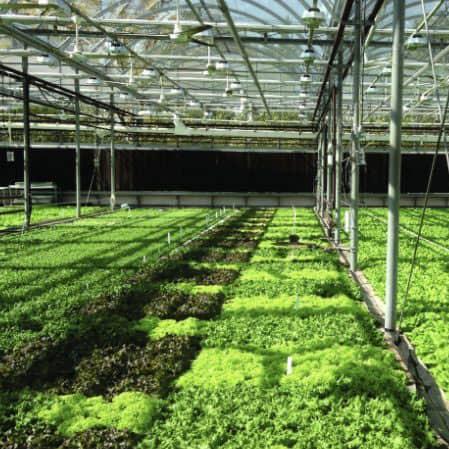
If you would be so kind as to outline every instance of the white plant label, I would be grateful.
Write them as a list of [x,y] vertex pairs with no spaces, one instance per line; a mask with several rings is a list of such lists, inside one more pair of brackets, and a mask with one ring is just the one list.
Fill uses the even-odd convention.
[[344,228],[346,233],[348,234],[350,233],[351,221],[351,212],[349,211],[345,211],[344,218]]
[[291,375],[293,372],[293,360],[291,356],[290,355],[287,359],[287,364],[286,373],[287,375]]

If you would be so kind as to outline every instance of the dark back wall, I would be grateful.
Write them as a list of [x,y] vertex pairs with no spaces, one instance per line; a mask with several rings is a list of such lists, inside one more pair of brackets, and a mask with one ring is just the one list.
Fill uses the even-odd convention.
[[[117,186],[119,190],[179,190],[202,191],[253,192],[312,192],[316,170],[316,157],[310,154],[280,154],[203,152],[161,151],[118,151],[117,156]],[[63,190],[74,190],[74,152],[66,150],[33,150],[31,154],[31,181],[53,181]],[[412,193],[425,191],[432,156],[414,155],[405,155],[402,161],[402,192]],[[387,155],[373,154],[367,156],[367,167],[361,167],[361,192],[382,193],[387,192],[388,160]],[[87,190],[92,183],[94,190],[109,189],[109,152],[101,151],[100,166],[94,177],[94,151],[82,151],[82,189]],[[15,151],[15,162],[6,162],[6,151],[0,151],[0,185],[7,185],[23,179],[22,170],[22,151]],[[432,192],[449,192],[449,177],[445,157],[441,156],[438,161]]]

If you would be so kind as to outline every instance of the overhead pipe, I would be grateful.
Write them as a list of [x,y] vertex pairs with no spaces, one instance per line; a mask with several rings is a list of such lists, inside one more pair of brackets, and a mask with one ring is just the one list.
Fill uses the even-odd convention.
[[[385,2],[385,0],[377,0],[370,14],[366,20],[364,28],[362,34],[362,46],[365,47],[366,42],[367,38],[370,34],[371,30],[375,27],[376,23],[376,19],[379,13],[382,9]],[[343,78],[346,78],[352,63],[354,56],[354,51],[348,60],[346,68],[343,74]]]
[[[333,58],[329,60],[326,72],[327,77],[323,80],[323,84],[321,89],[319,95],[315,111],[313,117],[313,121],[315,121],[322,98],[325,92],[325,87],[327,83],[332,64],[329,63],[334,61],[337,51],[341,45],[341,42],[345,31],[346,23],[342,21],[345,16],[347,21],[354,1],[347,0],[339,26],[339,32],[342,27],[342,34],[337,33],[335,44],[331,54]],[[372,27],[375,26],[377,16],[385,0],[377,0],[367,20],[363,33],[363,42],[369,34]],[[352,64],[354,55],[353,51],[347,63],[347,66],[343,74],[343,79],[345,79]],[[349,11],[346,9],[349,8]]]
[[243,59],[258,90],[263,103],[269,118],[271,118],[271,112],[258,79],[245,48],[240,39],[239,34],[236,28],[233,20],[225,0],[218,0],[219,5],[220,9],[224,15],[227,22],[229,26],[230,30],[241,56]]
[[[403,87],[407,87],[413,83],[413,82],[430,68],[431,68],[431,63],[429,62],[427,63],[421,63],[419,69],[412,75],[407,78],[403,84]],[[449,46],[447,46],[432,58],[435,67],[439,66],[436,63],[440,60],[446,57],[449,53]],[[383,106],[389,100],[391,100],[391,95],[388,95],[381,104],[370,113],[367,117],[369,117]],[[408,67],[408,65],[404,60],[402,63],[404,67]],[[428,16],[435,13],[433,9]],[[436,6],[442,6],[437,4]]]
[[[275,24],[243,23],[235,22],[236,29],[240,31],[266,33],[293,34],[301,34],[308,33],[309,30],[307,26],[299,24]],[[155,26],[168,26],[173,27],[177,21],[174,20],[119,18],[91,18],[93,23],[106,27],[141,27],[145,29]],[[0,20],[5,23],[32,24],[38,25],[43,24],[59,26],[65,26],[73,24],[72,19],[68,17],[56,16],[49,16],[22,14],[0,14]],[[212,20],[202,22],[218,31],[228,31],[228,24],[225,22],[217,22]],[[430,35],[435,36],[447,37],[449,34],[449,29],[435,29],[429,31]],[[320,33],[329,34],[333,35],[338,31],[338,27],[326,26],[320,26]],[[382,36],[392,36],[393,32],[393,28],[378,28],[375,33]],[[192,27],[198,25],[197,20],[180,20],[181,26]],[[411,35],[416,32],[416,28],[408,28],[404,30],[406,35]],[[347,26],[346,29],[349,33],[353,32],[353,26]],[[444,3],[444,0],[438,1]]]
[[[80,17],[88,23],[93,26],[100,30],[104,35],[106,37],[113,40],[118,40],[114,33],[107,30],[102,26],[85,14],[70,1],[66,0],[61,1],[75,14]],[[157,71],[159,75],[163,77],[174,86],[181,89],[185,92],[187,96],[196,101],[196,99],[188,90],[184,88],[178,83],[171,78],[161,69],[155,65],[151,58],[147,58],[151,63],[151,68]],[[150,63],[140,55],[134,51],[131,47],[126,44],[122,42],[121,43],[134,58],[142,62],[146,66]],[[162,106],[163,109],[170,111],[166,106]]]
[[326,86],[327,85],[332,68],[335,58],[340,47],[341,42],[343,39],[346,26],[349,19],[353,4],[355,0],[346,0],[340,20],[335,39],[327,65],[324,77],[319,92],[315,110],[313,116],[312,121],[315,121],[318,111],[320,107],[322,98],[325,92]]
[[[329,46],[333,45],[335,41],[331,39],[305,37],[291,38],[260,36],[240,36],[241,43],[256,43],[277,45],[281,44],[290,45],[310,45]],[[86,30],[78,31],[57,29],[59,30],[35,28],[29,30],[30,34],[40,36],[59,36],[70,37],[75,36],[77,32],[79,36],[97,38],[103,36],[102,31],[90,31]],[[170,36],[165,34],[151,34],[143,32],[114,32],[114,36],[121,39],[134,40],[150,39],[154,41],[171,41]],[[374,33],[374,28],[370,32],[369,40],[372,47],[391,47],[392,41],[380,40],[373,41],[372,37]],[[233,36],[222,35],[213,37],[214,43],[222,43],[226,44],[234,41]],[[216,44],[215,48],[224,61],[226,57]],[[349,46],[353,42],[349,39],[344,39],[342,43]],[[444,46],[444,43],[436,43],[436,45]]]
[[[65,97],[71,99],[78,97],[83,103],[109,110],[111,106],[107,103],[99,101],[87,96],[64,87],[46,80],[38,76],[27,74],[28,79],[30,84],[44,89]],[[0,62],[0,72],[6,76],[10,76],[18,80],[23,79],[23,73]],[[133,115],[133,114],[125,110],[120,109],[116,109],[116,113],[122,115]],[[80,76],[75,74],[71,76],[77,78]]]
[[[96,68],[81,61],[79,57],[71,57],[47,42],[29,35],[26,31],[18,29],[17,27],[10,25],[5,25],[0,20],[0,32],[9,36],[25,44],[41,50],[44,54],[51,54],[61,61],[72,67],[72,68],[80,70],[104,81],[112,85],[116,84],[114,80]],[[133,89],[127,86],[119,85],[120,89],[137,97],[141,96],[140,95],[137,89]],[[155,101],[153,103],[157,104]]]
[[[205,23],[196,9],[191,0],[185,0],[187,4],[197,20],[201,25],[205,25]],[[214,43],[220,41],[224,42],[226,49],[230,54],[231,52],[227,43],[222,37],[220,33],[220,30],[216,30],[219,35],[213,37]],[[213,21],[213,18],[206,3],[202,0],[200,0],[200,3],[206,12],[210,20]],[[215,45],[216,50],[224,62],[228,60],[219,46]],[[232,75],[237,82],[241,82],[240,78],[235,71],[231,70]],[[232,37],[229,38],[232,39]]]

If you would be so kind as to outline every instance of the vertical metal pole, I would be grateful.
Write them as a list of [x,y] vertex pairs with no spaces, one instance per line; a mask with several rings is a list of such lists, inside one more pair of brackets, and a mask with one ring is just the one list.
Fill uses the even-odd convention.
[[405,0],[398,0],[393,3],[394,20],[393,25],[392,75],[391,90],[390,144],[389,157],[388,215],[387,257],[386,280],[386,305],[385,328],[392,331],[396,329],[397,276],[398,272],[399,234],[399,214],[401,170],[401,137],[403,94],[403,64],[404,54]]
[[335,170],[335,244],[339,246],[341,239],[341,190],[342,168],[342,154],[343,150],[342,145],[343,121],[342,112],[343,86],[343,75],[342,71],[343,65],[343,56],[342,51],[340,51],[338,57],[337,79],[336,106],[335,116],[336,124],[336,147]]
[[28,57],[24,56],[22,59],[23,85],[23,127],[24,139],[23,160],[24,182],[23,180],[24,203],[24,229],[28,229],[30,225],[32,209],[31,199],[30,178],[30,147],[31,143],[30,132],[30,103],[29,101],[30,87],[28,75]]
[[79,78],[76,76],[80,73],[76,69],[76,75],[74,83],[76,96],[75,101],[75,143],[76,147],[75,160],[75,172],[76,194],[76,218],[80,218],[81,214],[81,170],[80,147],[80,101],[79,103],[80,87]]
[[354,29],[354,56],[352,72],[353,78],[353,122],[352,137],[351,160],[351,183],[350,206],[351,215],[350,234],[350,268],[353,272],[357,270],[358,266],[358,216],[359,194],[359,161],[360,143],[359,139],[360,127],[360,112],[361,100],[360,96],[361,60],[361,0],[355,0],[354,5],[355,9],[354,14],[355,18]]
[[326,213],[328,221],[329,222],[332,216],[332,166],[333,162],[332,158],[333,156],[332,143],[331,145],[332,140],[330,137],[330,133],[332,132],[331,119],[331,114],[330,111],[328,116],[327,139],[327,144],[326,167],[327,174],[326,177]]
[[325,158],[326,140],[325,135],[326,137],[326,128],[325,126],[321,134],[321,143],[320,166],[320,177],[321,181],[320,188],[320,204],[321,216],[324,217],[325,207],[324,187],[325,181]]
[[316,162],[317,166],[317,170],[316,195],[316,210],[319,215],[321,215],[321,153],[322,141],[321,136],[319,133],[317,140],[317,157]]
[[115,137],[114,132],[115,128],[114,123],[114,113],[112,107],[114,104],[114,94],[111,92],[110,99],[111,108],[110,113],[110,138],[111,142],[110,153],[110,190],[111,188],[110,195],[110,205],[112,212],[115,208],[116,202],[116,170],[115,147]]

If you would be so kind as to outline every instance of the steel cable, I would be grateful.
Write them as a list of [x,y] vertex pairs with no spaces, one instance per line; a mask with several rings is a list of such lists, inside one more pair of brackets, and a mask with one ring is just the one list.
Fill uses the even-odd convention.
[[405,307],[409,298],[410,289],[417,261],[418,250],[422,235],[422,232],[424,224],[433,178],[440,149],[442,139],[445,132],[445,128],[449,105],[449,90],[448,90],[444,112],[442,118],[440,129],[428,179],[423,207],[419,223],[417,235],[414,246],[412,259],[404,296],[401,307],[398,323],[398,328],[400,328],[404,314]]

